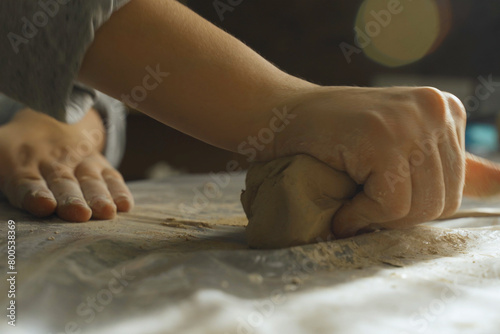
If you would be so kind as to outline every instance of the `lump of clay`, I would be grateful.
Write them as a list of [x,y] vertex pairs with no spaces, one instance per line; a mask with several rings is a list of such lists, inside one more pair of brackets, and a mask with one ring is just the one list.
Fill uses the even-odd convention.
[[331,222],[334,215],[343,204],[357,193],[358,188],[356,183],[346,174],[333,169],[316,159],[306,155],[298,155],[279,159],[270,162],[253,164],[248,171],[246,179],[246,189],[241,196],[241,201],[249,222],[246,232],[249,246],[253,248],[281,248],[334,239],[331,230]]

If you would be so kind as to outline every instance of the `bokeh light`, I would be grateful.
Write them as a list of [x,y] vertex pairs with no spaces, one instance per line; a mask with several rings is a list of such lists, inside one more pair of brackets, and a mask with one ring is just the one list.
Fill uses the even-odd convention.
[[388,67],[398,67],[416,62],[435,50],[439,46],[450,29],[451,21],[451,13],[449,1],[423,0],[365,0],[359,9],[355,25],[356,37],[357,44],[370,59]]

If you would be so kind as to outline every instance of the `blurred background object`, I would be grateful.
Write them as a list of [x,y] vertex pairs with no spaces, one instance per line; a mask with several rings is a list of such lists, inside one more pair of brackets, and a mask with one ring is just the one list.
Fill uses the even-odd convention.
[[[314,1],[304,0],[185,0],[185,4],[205,18],[238,38],[285,71],[313,82],[325,85],[387,86],[402,85],[432,86],[456,94],[467,108],[469,119],[467,134],[468,149],[489,158],[498,151],[498,134],[500,122],[500,1],[496,0],[363,0],[348,1],[318,0]],[[127,180],[145,178],[154,165],[162,161],[175,169],[191,173],[203,173],[223,171],[228,162],[235,159],[243,168],[247,166],[245,158],[213,147],[160,124],[144,115],[132,111],[128,124],[128,146],[121,170]]]
[[476,122],[476,123],[469,124],[466,130],[466,137],[465,135],[466,146],[469,152],[481,156],[489,156],[493,155],[497,152],[499,148],[498,137],[498,130],[496,126],[492,124],[484,123],[480,123]]

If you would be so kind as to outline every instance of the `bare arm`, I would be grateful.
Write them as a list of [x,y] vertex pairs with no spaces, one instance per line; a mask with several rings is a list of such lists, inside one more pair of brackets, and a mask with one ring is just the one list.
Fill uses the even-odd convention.
[[[97,32],[96,39],[86,55],[79,77],[83,82],[126,102],[166,124],[219,147],[234,151],[247,136],[255,133],[268,123],[272,109],[280,106],[290,92],[314,85],[284,73],[239,41],[177,2],[172,0],[134,0],[119,11]],[[147,68],[160,70],[162,82],[155,88],[147,91],[147,99],[139,101],[130,94],[136,86],[155,85],[154,78],[144,83],[145,77],[149,75]]]

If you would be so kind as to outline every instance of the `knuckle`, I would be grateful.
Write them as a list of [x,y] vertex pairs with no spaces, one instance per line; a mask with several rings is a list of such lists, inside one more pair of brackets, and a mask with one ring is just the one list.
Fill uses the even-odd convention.
[[73,174],[72,174],[68,171],[64,171],[64,170],[57,173],[52,174],[48,181],[53,185],[63,183],[70,181],[76,181],[76,180]]
[[444,100],[444,93],[438,89],[434,87],[426,86],[416,88],[417,95],[422,99],[424,99],[429,101]]
[[16,174],[13,178],[13,179],[18,181],[19,182],[40,181],[42,180],[42,179],[40,175],[36,173],[32,172],[23,172]]
[[44,160],[40,165],[40,169],[41,173],[45,176],[46,179],[49,179],[57,177],[61,175],[71,174],[70,173],[70,167],[64,164],[57,160]]
[[36,183],[42,182],[43,180],[40,174],[39,174],[34,171],[20,171],[10,176],[2,177],[2,183],[6,188],[7,186],[17,188],[27,184]]
[[31,164],[29,163],[33,163],[34,158],[36,154],[36,150],[33,144],[22,144],[18,149],[17,157],[19,162],[22,166],[27,166]]
[[59,159],[60,159],[69,155],[69,151],[68,147],[55,147],[51,149],[49,154],[52,158]]
[[3,193],[8,197],[17,189],[29,183],[34,182],[41,182],[41,177],[34,174],[22,172],[17,172],[19,173],[7,175],[0,176],[0,188]]
[[[395,131],[396,129],[391,126],[393,122],[388,122],[384,117],[383,113],[373,110],[363,110],[363,117],[360,118],[365,126],[362,128],[368,129],[368,133],[365,134],[365,138],[367,139],[367,143],[371,143],[373,138],[379,138],[377,139],[393,142],[397,142],[399,134]],[[405,135],[402,132],[401,135]]]
[[98,170],[91,164],[85,163],[81,163],[83,164],[78,165],[76,169],[75,170],[75,175],[80,182],[85,181],[91,181],[102,180],[102,178]]
[[122,175],[118,171],[113,168],[106,168],[102,170],[102,175],[105,180],[112,179],[117,179],[121,181],[123,181],[123,179]]
[[446,98],[445,94],[439,90],[433,87],[420,87],[415,90],[415,95],[423,111],[428,110],[434,118],[441,121],[445,121],[448,116],[448,110]]
[[102,180],[101,176],[97,174],[91,173],[92,174],[78,175],[77,178],[80,183],[86,183],[93,182],[91,183],[98,182],[102,182]]
[[454,118],[456,122],[460,122],[460,124],[464,125],[467,121],[467,112],[465,107],[461,101],[455,96],[451,94],[447,94],[448,102]]
[[457,116],[458,121],[462,123],[461,124],[465,126],[465,125],[467,121],[467,113],[465,107],[462,106],[461,108],[458,108],[458,112],[456,118]]

